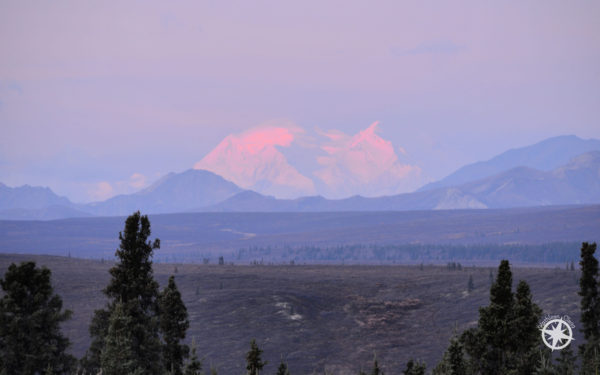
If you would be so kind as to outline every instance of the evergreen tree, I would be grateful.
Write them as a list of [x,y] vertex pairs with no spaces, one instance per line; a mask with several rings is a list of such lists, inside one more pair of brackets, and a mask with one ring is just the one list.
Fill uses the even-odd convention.
[[160,248],[160,239],[152,242],[148,239],[151,233],[149,219],[138,211],[126,219],[124,230],[119,233],[120,245],[115,254],[119,261],[115,266],[110,269],[111,279],[104,292],[109,299],[106,309],[96,310],[90,326],[90,334],[92,338],[92,342],[82,362],[85,371],[89,373],[97,373],[100,369],[102,351],[105,346],[105,338],[108,334],[109,320],[118,302],[122,303],[125,310],[125,315],[131,317],[131,324],[129,328],[132,338],[132,351],[136,368],[140,368],[145,373],[160,373],[162,368],[161,357],[161,348],[158,332],[159,328],[158,311],[158,283],[154,280],[151,260],[154,250]]
[[251,342],[251,346],[250,350],[246,355],[247,366],[246,367],[248,375],[259,375],[260,372],[267,363],[262,361],[261,356],[263,352],[256,343],[255,338]]
[[457,337],[452,337],[448,349],[444,353],[442,360],[435,367],[432,372],[433,375],[467,375],[467,370],[466,363],[464,357],[462,344],[460,342]]
[[63,305],[61,297],[54,293],[51,283],[51,271],[45,267],[37,268],[35,262],[23,262],[19,265],[11,264],[0,282],[4,294],[0,300],[0,374],[41,374],[49,371],[54,374],[68,374],[74,367],[75,359],[65,351],[70,345],[69,340],[60,333],[60,324],[70,318],[71,311],[62,309]]
[[532,300],[529,285],[524,281],[520,281],[517,287],[512,315],[509,326],[513,334],[512,339],[513,345],[510,365],[515,369],[517,374],[527,375],[532,373],[535,369],[535,365],[540,336],[540,332],[537,326],[541,316],[542,311]]
[[505,362],[510,346],[513,344],[511,334],[511,328],[508,323],[512,310],[513,301],[512,284],[512,275],[508,260],[502,260],[498,270],[497,278],[490,290],[490,306],[480,308],[480,315],[478,327],[479,334],[485,345],[481,358],[483,366],[480,371],[489,375],[506,373]]
[[290,375],[290,373],[287,364],[282,360],[278,368],[277,375]]
[[598,358],[598,348],[600,345],[600,329],[599,325],[600,315],[600,301],[597,282],[598,274],[598,261],[594,255],[596,248],[596,243],[590,244],[584,241],[581,248],[581,257],[580,264],[581,268],[580,287],[579,295],[581,296],[581,323],[583,328],[581,330],[584,334],[584,338],[586,341],[579,346],[579,351],[582,359],[581,366],[581,374],[595,374],[600,366]]
[[545,354],[543,350],[539,350],[539,356],[540,358],[535,367],[535,370],[531,373],[534,375],[564,375],[557,372],[553,364],[552,365],[551,357],[550,353]]
[[463,354],[463,349],[461,343],[456,339],[452,339],[450,345],[448,349],[448,357],[449,367],[450,371],[448,375],[466,375],[466,367]]
[[[141,370],[136,363],[135,356],[132,350],[133,344],[133,338],[129,329],[132,324],[132,317],[126,314],[126,309],[122,303],[117,303],[114,308],[109,320],[109,324],[108,333],[104,340],[105,345],[102,351],[101,358],[102,375],[112,375],[131,374]],[[135,303],[131,301],[128,303]]]
[[174,276],[169,277],[168,284],[159,296],[160,328],[164,342],[163,349],[163,364],[166,370],[170,371],[171,375],[182,375],[183,359],[188,357],[189,351],[188,346],[179,342],[185,338],[189,323],[187,310],[181,298],[181,295],[175,283]]
[[380,369],[376,355],[374,355],[373,362],[373,369],[372,367],[371,375],[384,375],[384,372]]
[[460,342],[464,347],[464,351],[467,355],[466,360],[468,371],[479,374],[499,375],[508,374],[531,374],[539,360],[536,351],[539,345],[539,330],[537,326],[542,310],[532,302],[532,298],[528,284],[523,281],[519,282],[515,296],[512,291],[512,275],[508,261],[503,260],[499,267],[497,277],[490,290],[490,306],[480,308],[480,314],[478,327],[467,330],[461,335]]
[[597,338],[600,334],[598,322],[599,322],[599,300],[597,284],[598,272],[598,261],[595,256],[596,244],[590,244],[583,242],[581,250],[581,259],[580,263],[581,267],[580,288],[579,294],[581,297],[581,323],[583,327],[582,331],[586,340]]
[[561,350],[559,356],[556,360],[557,364],[555,365],[558,374],[565,375],[576,375],[576,357],[573,352],[570,344],[569,346]]
[[191,356],[189,361],[186,365],[184,373],[184,375],[200,375],[201,373],[202,366],[201,362],[198,358],[196,350],[196,346],[195,341],[194,339],[192,342]]
[[442,360],[432,369],[432,375],[447,375],[451,374],[451,370],[449,362],[448,354],[448,350],[447,349],[444,353]]
[[469,275],[468,284],[468,291],[469,293],[473,291],[475,288],[472,275]]
[[419,362],[421,361],[415,361],[412,359],[410,359],[407,364],[405,369],[403,372],[404,375],[425,375],[426,368],[426,364]]

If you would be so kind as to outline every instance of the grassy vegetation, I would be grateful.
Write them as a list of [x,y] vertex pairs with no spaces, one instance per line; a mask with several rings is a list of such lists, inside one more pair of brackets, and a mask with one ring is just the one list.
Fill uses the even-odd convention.
[[[410,356],[426,361],[430,369],[439,360],[454,330],[461,331],[476,324],[479,307],[488,304],[491,269],[495,273],[496,267],[464,267],[452,270],[444,266],[249,266],[176,264],[155,264],[155,275],[162,288],[173,273],[190,316],[191,323],[187,339],[188,344],[195,336],[199,356],[205,358],[204,367],[215,366],[221,374],[243,373],[245,368],[244,356],[252,338],[256,339],[269,363],[264,370],[274,373],[282,355],[293,373],[321,373],[326,370],[339,374],[357,373],[360,367],[368,368],[375,352],[383,369],[388,373],[399,373]],[[101,289],[108,285],[110,263],[64,257],[0,254],[0,273],[4,273],[10,263],[32,260],[51,269],[56,292],[62,296],[66,308],[74,311],[73,319],[64,325],[63,329],[73,343],[72,353],[80,358],[89,344],[88,326],[94,310],[103,306],[105,302]],[[530,284],[534,298],[546,314],[570,315],[577,326],[575,338],[579,339],[579,302],[577,282],[579,271],[570,271],[563,268],[513,268],[515,284],[522,278]],[[473,278],[474,289],[468,293],[469,275]]]

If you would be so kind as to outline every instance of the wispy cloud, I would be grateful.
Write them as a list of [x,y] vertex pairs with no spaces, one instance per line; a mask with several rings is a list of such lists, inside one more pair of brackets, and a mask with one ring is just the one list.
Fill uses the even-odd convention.
[[147,177],[140,173],[133,173],[130,177],[129,182],[129,186],[136,189],[140,189],[146,186],[147,184]]
[[87,191],[88,199],[92,201],[102,201],[113,197],[120,194],[129,194],[134,193],[148,186],[148,179],[145,175],[135,172],[128,179],[115,181],[103,181],[87,184]]
[[114,190],[112,186],[108,181],[102,181],[97,183],[92,186],[88,193],[92,200],[97,201],[101,201],[109,198],[114,195]]

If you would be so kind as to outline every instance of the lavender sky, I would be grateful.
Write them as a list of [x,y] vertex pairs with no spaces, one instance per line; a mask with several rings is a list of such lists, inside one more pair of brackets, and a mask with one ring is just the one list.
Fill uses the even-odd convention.
[[[582,138],[600,138],[600,3],[595,1],[470,2],[246,1],[181,1],[167,2],[133,1],[4,1],[0,2],[0,181],[12,187],[24,184],[47,186],[79,203],[139,190],[167,172],[189,170],[230,134],[242,134],[262,124],[284,124],[289,129],[298,129],[309,142],[319,143],[319,134],[344,134],[349,140],[378,120],[377,135],[390,142],[405,164],[421,171],[422,181],[438,180],[466,163],[485,160],[509,148],[524,146],[552,136],[572,133]],[[302,153],[289,146],[283,153],[299,172],[312,168]]]

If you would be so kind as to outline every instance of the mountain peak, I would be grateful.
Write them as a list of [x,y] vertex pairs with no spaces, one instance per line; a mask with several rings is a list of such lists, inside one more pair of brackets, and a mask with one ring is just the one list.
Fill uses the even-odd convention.
[[314,193],[314,184],[311,180],[296,170],[287,160],[277,147],[288,147],[294,139],[302,130],[293,126],[267,126],[251,129],[240,134],[230,134],[201,160],[194,165],[194,169],[204,169],[216,173],[233,182],[242,188],[258,190],[264,193],[284,197],[303,195]]
[[169,213],[189,211],[222,201],[240,192],[240,188],[233,183],[210,171],[189,169],[181,173],[169,173],[161,178],[149,187],[133,194],[116,196],[105,201],[88,205],[89,210],[95,214],[102,215],[124,215],[139,210],[149,213]]
[[[367,196],[386,195],[409,191],[415,188],[420,181],[421,170],[418,166],[403,164],[399,159],[391,142],[381,137],[377,133],[379,122],[373,122],[370,126],[352,136],[334,131],[322,133],[331,140],[320,148],[328,154],[317,159],[322,167],[313,173],[326,187],[328,196],[339,198],[358,194]],[[404,154],[404,150],[400,148],[400,152]]]

